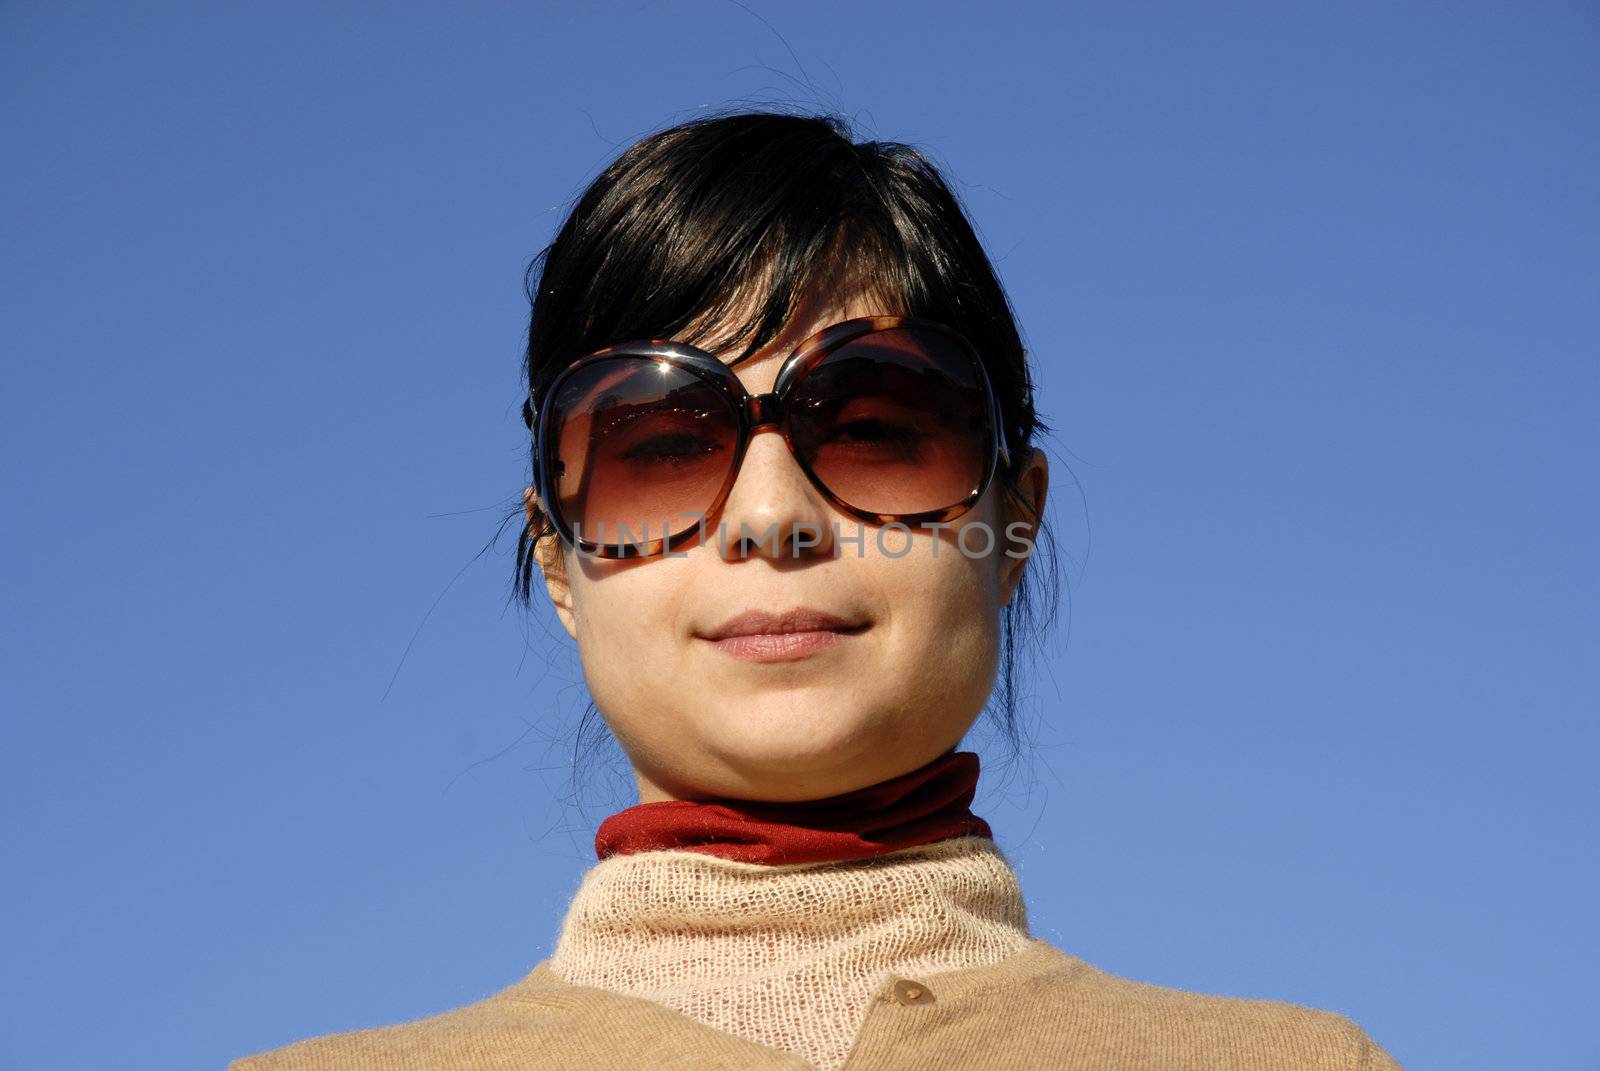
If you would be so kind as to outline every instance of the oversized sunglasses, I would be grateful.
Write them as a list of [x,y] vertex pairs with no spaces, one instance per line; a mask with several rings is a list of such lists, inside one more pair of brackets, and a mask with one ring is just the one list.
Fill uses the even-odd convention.
[[555,529],[568,545],[602,558],[640,558],[679,548],[721,507],[735,481],[751,436],[762,427],[776,427],[811,484],[840,511],[868,523],[923,524],[953,520],[979,502],[1000,463],[1010,463],[1003,440],[1000,408],[983,362],[972,344],[951,326],[915,317],[875,316],[845,320],[812,334],[783,360],[770,393],[750,395],[730,366],[704,350],[671,340],[647,339],[610,346],[573,361],[548,386],[534,426],[534,487]]

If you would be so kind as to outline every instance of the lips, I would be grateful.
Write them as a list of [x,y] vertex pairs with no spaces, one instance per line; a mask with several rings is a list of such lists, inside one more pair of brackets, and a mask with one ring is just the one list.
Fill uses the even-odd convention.
[[753,609],[742,612],[704,635],[704,638],[716,641],[742,636],[773,636],[785,634],[831,631],[844,632],[856,632],[866,628],[866,622],[853,621],[809,607],[798,607],[778,613],[771,613]]
[[809,607],[801,607],[777,613],[750,610],[733,617],[703,637],[724,654],[749,662],[786,662],[806,658],[835,646],[866,630],[871,624],[866,621],[855,621]]

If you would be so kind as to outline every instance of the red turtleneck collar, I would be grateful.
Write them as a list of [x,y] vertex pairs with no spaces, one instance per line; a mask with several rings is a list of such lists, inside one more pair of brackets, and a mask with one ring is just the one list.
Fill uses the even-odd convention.
[[988,824],[970,812],[980,768],[977,753],[950,751],[917,770],[848,793],[813,801],[769,802],[728,799],[659,801],[634,805],[606,818],[598,828],[595,845],[598,858],[655,850],[675,849],[701,852],[737,861],[771,865],[853,860],[959,836],[993,836]]

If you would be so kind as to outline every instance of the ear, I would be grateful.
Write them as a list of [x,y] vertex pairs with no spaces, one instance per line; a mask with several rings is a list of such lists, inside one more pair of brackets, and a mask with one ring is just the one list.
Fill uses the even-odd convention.
[[1048,491],[1049,477],[1047,456],[1038,448],[1031,448],[1017,480],[1017,491],[1029,507],[1025,510],[1013,502],[1009,494],[1001,496],[1001,513],[1005,524],[997,542],[1003,552],[999,558],[1001,562],[1001,593],[1003,605],[1009,605],[1022,579],[1040,529]]
[[[537,539],[533,547],[533,557],[543,577],[547,593],[564,628],[576,640],[575,610],[573,596],[564,556],[564,547],[559,536],[552,531]],[[544,513],[532,486],[522,492],[531,533],[539,531]]]

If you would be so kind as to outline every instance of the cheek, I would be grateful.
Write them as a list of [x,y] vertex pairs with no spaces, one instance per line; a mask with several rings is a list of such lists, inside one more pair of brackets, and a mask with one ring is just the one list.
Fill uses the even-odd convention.
[[999,525],[997,502],[992,488],[973,509],[936,537],[939,542],[937,560],[927,560],[921,565],[928,579],[929,594],[937,596],[940,603],[949,613],[961,616],[967,625],[984,631],[988,621],[997,620],[1001,605],[1001,574],[1004,562],[1005,534]]
[[[907,579],[905,598],[918,607],[918,616],[946,639],[931,641],[935,651],[946,643],[959,642],[965,645],[980,641],[994,631],[992,623],[998,619],[999,587],[993,560],[965,554],[954,539],[940,543],[937,559],[929,557],[920,562],[916,577]],[[983,546],[981,540],[969,539],[974,554]]]
[[590,695],[603,712],[641,709],[651,689],[651,681],[660,682],[672,671],[677,600],[670,570],[658,562],[645,567],[633,564],[583,576],[573,582],[573,599],[579,656]]
[[903,684],[908,684],[922,703],[931,695],[956,700],[956,705],[965,705],[976,694],[986,698],[998,658],[1000,598],[999,569],[993,553],[979,557],[987,542],[981,515],[968,522],[964,550],[960,527],[935,534],[919,533],[911,552],[899,558],[883,557],[867,562],[890,617],[893,649],[889,654],[890,664],[907,667]]

